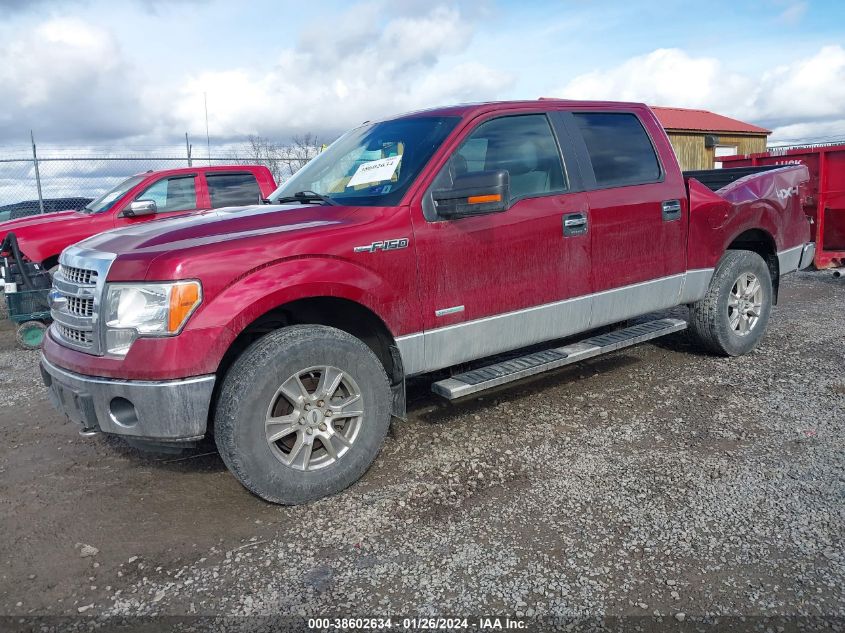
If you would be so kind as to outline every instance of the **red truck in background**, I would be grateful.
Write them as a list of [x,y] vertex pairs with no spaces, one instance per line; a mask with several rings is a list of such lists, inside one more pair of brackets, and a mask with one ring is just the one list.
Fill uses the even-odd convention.
[[[378,454],[392,416],[405,417],[405,378],[434,372],[432,390],[450,401],[688,327],[704,348],[723,356],[748,353],[763,337],[782,276],[811,264],[814,248],[798,191],[809,176],[804,166],[791,166],[739,178],[716,191],[681,172],[667,136],[648,107],[643,104],[544,100],[463,105],[418,112],[360,126],[341,137],[270,196],[270,205],[205,212],[101,234],[63,251],[51,296],[53,323],[43,345],[41,368],[52,402],[89,435],[112,433],[139,445],[190,443],[212,432],[224,462],[247,489],[272,503],[300,503],[340,491],[361,477]],[[660,310],[689,305],[690,321],[662,317],[596,335],[596,329]],[[581,334],[586,338],[567,344],[551,342]]]
[[791,165],[795,164],[806,165],[810,176],[804,201],[805,211],[814,221],[813,235],[816,246],[815,264],[818,269],[837,268],[837,274],[842,275],[845,271],[845,144],[784,148],[777,148],[761,153],[719,157],[725,167],[732,168]]
[[79,211],[63,211],[31,216],[0,223],[0,243],[8,233],[14,233],[21,251],[27,259],[49,270],[57,266],[60,253],[68,246],[98,233],[122,227],[127,227],[155,218],[174,216],[201,209],[258,204],[277,187],[270,170],[263,166],[230,165],[182,168],[147,172],[130,177]]

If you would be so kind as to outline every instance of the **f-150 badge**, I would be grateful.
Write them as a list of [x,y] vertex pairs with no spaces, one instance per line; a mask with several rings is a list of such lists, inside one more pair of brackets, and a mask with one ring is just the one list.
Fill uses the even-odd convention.
[[368,245],[354,247],[354,252],[358,253],[363,252],[374,253],[372,252],[393,250],[405,248],[409,245],[409,238],[398,238],[381,241],[376,241]]

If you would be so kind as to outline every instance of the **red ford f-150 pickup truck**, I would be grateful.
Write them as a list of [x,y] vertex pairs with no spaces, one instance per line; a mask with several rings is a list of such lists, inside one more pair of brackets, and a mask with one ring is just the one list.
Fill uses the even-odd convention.
[[[731,356],[751,351],[765,331],[781,277],[812,262],[809,224],[799,202],[807,168],[795,166],[742,177],[715,192],[682,174],[668,140],[651,111],[642,104],[540,100],[447,107],[365,124],[344,135],[271,195],[271,205],[211,211],[102,234],[63,251],[50,300],[54,321],[43,347],[42,374],[54,404],[88,433],[116,434],[136,443],[194,442],[212,431],[225,463],[247,489],[267,500],[295,504],[340,491],[362,476],[377,455],[393,416],[405,416],[405,378],[450,368],[449,377],[434,382],[433,391],[452,400],[687,327],[707,350]],[[690,306],[690,320],[659,318],[538,350],[536,346],[681,304]]]
[[79,211],[63,211],[30,216],[0,223],[0,242],[9,232],[14,233],[22,253],[30,260],[48,269],[56,268],[60,252],[68,246],[98,233],[121,227],[126,227],[151,219],[180,215],[200,209],[258,204],[277,187],[270,170],[263,166],[230,165],[226,166],[200,166],[147,172],[130,177]]

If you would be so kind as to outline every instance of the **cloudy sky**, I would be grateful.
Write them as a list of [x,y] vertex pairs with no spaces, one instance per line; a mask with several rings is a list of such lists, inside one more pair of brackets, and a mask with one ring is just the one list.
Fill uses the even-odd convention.
[[298,133],[311,132],[326,138],[362,121],[413,109],[455,102],[547,96],[636,100],[658,105],[705,108],[775,129],[774,140],[845,138],[845,4],[839,0],[708,0],[511,2],[503,0],[440,3],[429,0],[301,1],[269,0],[0,0],[0,145],[25,145],[31,127],[42,142],[55,146],[148,146],[178,143],[186,131],[204,139],[203,94],[207,93],[212,142],[231,142],[253,133],[283,141]]

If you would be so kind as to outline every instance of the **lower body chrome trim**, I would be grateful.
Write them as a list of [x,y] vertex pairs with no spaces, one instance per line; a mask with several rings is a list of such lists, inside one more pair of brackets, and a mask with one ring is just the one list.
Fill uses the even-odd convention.
[[808,268],[814,261],[816,250],[816,246],[815,242],[810,242],[803,246],[798,265],[798,270],[802,270]]
[[799,269],[805,245],[803,244],[798,246],[781,251],[777,253],[779,268],[779,274],[782,275],[790,273]]
[[88,376],[74,373],[55,366],[42,355],[41,360],[42,378],[48,389],[48,395],[54,407],[73,421],[82,425],[84,429],[98,429],[105,433],[153,440],[174,441],[182,439],[194,439],[205,434],[215,379],[214,375],[164,381],[131,381]]
[[550,340],[561,338],[651,312],[693,302],[704,297],[714,269],[699,269],[588,295],[403,336],[396,339],[407,376],[424,373]]
[[684,283],[678,303],[680,305],[684,305],[695,302],[703,298],[707,292],[715,269],[709,268],[707,269],[700,269],[690,270],[686,272]]

